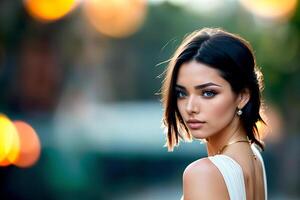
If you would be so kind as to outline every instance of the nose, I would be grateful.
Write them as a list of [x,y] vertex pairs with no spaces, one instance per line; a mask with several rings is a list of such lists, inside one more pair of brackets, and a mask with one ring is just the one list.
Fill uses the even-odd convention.
[[189,96],[186,106],[186,110],[188,114],[195,114],[199,113],[199,106],[197,102],[197,97],[198,96],[192,95],[190,96]]

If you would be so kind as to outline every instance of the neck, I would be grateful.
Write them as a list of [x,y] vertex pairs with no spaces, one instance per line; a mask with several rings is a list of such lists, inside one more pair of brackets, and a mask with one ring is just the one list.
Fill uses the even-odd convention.
[[239,122],[239,119],[235,117],[231,123],[224,129],[220,132],[211,137],[207,138],[207,148],[208,156],[212,156],[217,154],[220,153],[233,142],[242,140],[246,141],[247,139],[246,131],[243,129]]

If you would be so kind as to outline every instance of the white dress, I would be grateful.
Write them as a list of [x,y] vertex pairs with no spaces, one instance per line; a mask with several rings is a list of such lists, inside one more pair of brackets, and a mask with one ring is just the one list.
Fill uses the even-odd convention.
[[[228,156],[224,155],[215,155],[217,156],[212,156],[208,157],[217,168],[218,168],[222,175],[224,179],[230,198],[230,200],[246,200],[246,192],[244,179],[243,172],[241,167],[235,160]],[[265,195],[265,199],[267,200],[267,187],[266,174],[263,160],[259,151],[252,145],[251,147],[253,152],[256,156],[261,162],[263,171],[264,181]]]
[[[218,169],[221,173],[223,177],[229,194],[230,200],[246,200],[246,192],[244,178],[242,168],[235,160],[228,156],[224,155],[214,155],[216,156],[212,156],[208,157],[211,161]],[[254,145],[251,145],[252,151],[261,162],[263,171],[264,186],[265,192],[265,200],[267,200],[267,185],[265,168],[264,163],[262,157],[260,153]],[[181,200],[185,199],[182,196]]]

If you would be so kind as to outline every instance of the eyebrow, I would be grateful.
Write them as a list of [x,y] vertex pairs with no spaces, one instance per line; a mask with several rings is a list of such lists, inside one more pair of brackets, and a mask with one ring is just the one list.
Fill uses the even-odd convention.
[[[207,87],[212,86],[222,87],[223,86],[210,82],[203,84],[194,86],[195,89],[202,89]],[[177,85],[176,83],[176,87],[181,89],[185,89],[186,88],[180,85]]]

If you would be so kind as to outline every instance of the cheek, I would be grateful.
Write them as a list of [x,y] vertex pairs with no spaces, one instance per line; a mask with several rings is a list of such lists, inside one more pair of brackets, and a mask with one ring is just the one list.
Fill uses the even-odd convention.
[[225,120],[229,117],[231,118],[236,108],[233,100],[232,99],[220,98],[210,103],[212,104],[204,107],[207,109],[207,113],[208,113],[210,117],[217,119],[215,120],[220,120],[224,119]]
[[183,101],[177,101],[177,107],[181,116],[185,115],[184,114],[184,105]]

